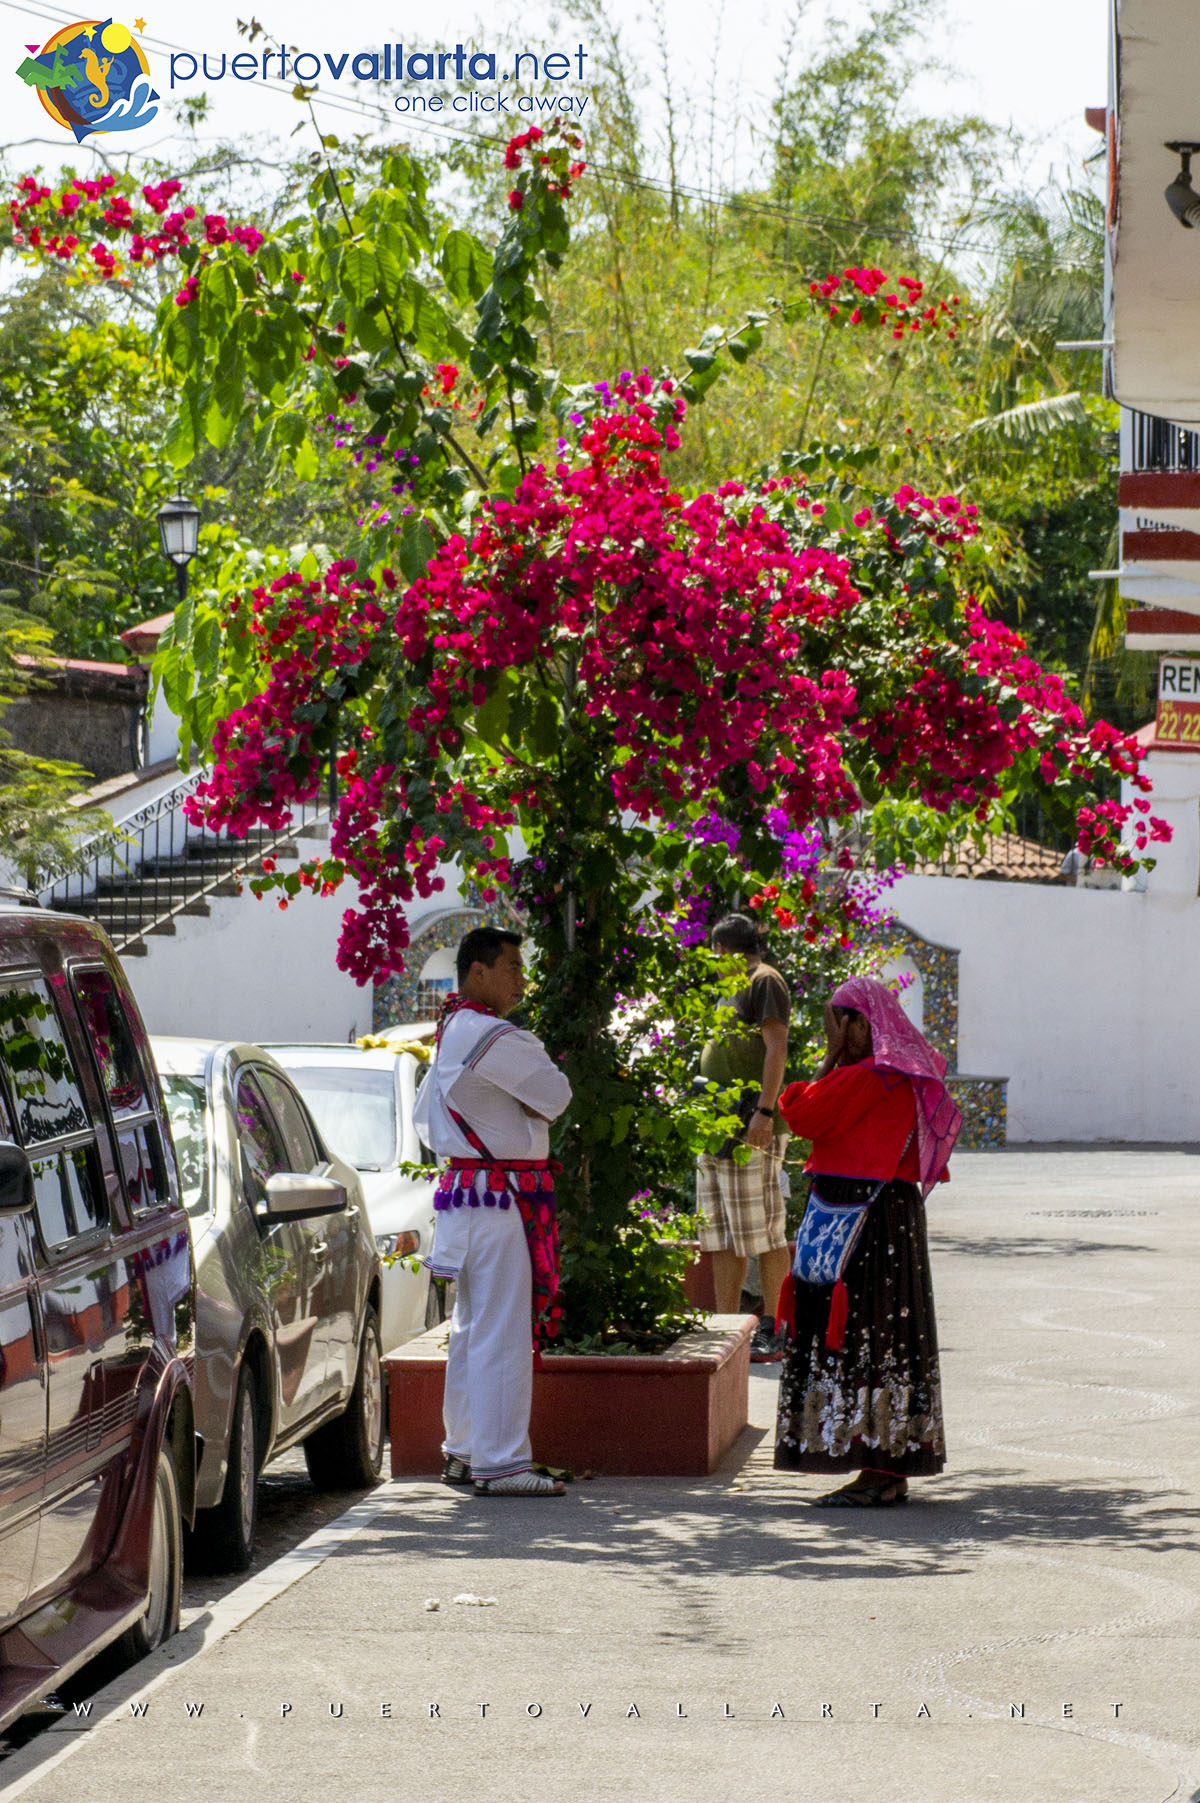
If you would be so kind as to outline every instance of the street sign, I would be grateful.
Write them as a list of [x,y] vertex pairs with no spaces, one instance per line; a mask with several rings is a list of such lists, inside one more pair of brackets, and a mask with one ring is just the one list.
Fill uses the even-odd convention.
[[1155,743],[1174,745],[1193,745],[1200,751],[1200,657],[1162,656],[1159,662],[1158,694],[1155,733]]

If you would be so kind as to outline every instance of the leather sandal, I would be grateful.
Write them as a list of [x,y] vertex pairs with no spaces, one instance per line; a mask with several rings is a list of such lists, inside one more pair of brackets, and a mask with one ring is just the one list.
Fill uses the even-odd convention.
[[532,1497],[561,1496],[565,1494],[565,1485],[559,1480],[532,1470],[528,1470],[514,1475],[493,1479],[476,1479],[474,1483],[474,1494],[478,1496],[519,1496]]
[[896,1507],[906,1504],[909,1499],[908,1486],[900,1487],[903,1479],[891,1479],[871,1485],[852,1484],[813,1499],[817,1506],[836,1508]]

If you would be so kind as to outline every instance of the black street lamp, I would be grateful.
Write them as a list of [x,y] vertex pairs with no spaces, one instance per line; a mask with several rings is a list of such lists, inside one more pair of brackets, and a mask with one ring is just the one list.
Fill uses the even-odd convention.
[[197,552],[200,509],[178,493],[166,502],[156,516],[159,529],[162,554],[175,565],[178,595],[181,600],[187,597],[187,565]]

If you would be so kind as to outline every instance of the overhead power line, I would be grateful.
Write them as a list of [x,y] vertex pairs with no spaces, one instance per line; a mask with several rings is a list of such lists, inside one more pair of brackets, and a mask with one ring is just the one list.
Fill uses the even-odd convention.
[[[632,191],[641,191],[665,197],[677,196],[703,205],[719,207],[745,217],[764,217],[778,224],[842,232],[858,231],[871,238],[903,243],[919,243],[948,251],[988,257],[1000,256],[1001,246],[942,236],[919,228],[891,227],[873,222],[827,214],[795,212],[783,204],[762,199],[748,199],[676,181],[672,183],[639,172],[589,159],[590,169]],[[384,102],[370,102],[359,96],[316,91],[312,104],[384,125],[391,118]],[[507,145],[507,137],[481,130],[467,130],[417,114],[404,116],[403,124],[469,144]],[[0,0],[0,7],[58,24],[77,22],[72,12],[26,0]],[[147,33],[141,41],[160,52],[195,55],[189,47]],[[294,84],[267,76],[260,85],[290,99]]]

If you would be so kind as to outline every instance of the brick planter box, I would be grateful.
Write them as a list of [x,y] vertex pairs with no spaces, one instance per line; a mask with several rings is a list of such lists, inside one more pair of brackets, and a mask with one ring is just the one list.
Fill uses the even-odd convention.
[[[714,1470],[748,1421],[749,1340],[756,1320],[751,1316],[712,1316],[702,1329],[684,1335],[662,1354],[619,1356],[547,1355],[535,1375],[531,1429],[535,1459],[541,1462],[620,1475],[703,1475]],[[432,1329],[383,1360],[388,1378],[392,1476],[436,1474],[441,1469],[442,1410],[447,1326]]]
[[[712,1254],[701,1250],[697,1241],[694,1245],[694,1261],[685,1269],[682,1279],[682,1287],[690,1303],[695,1307],[710,1313],[716,1310],[716,1302],[712,1268]],[[790,1241],[788,1254],[794,1259],[795,1241]]]
[[712,1254],[701,1250],[697,1241],[693,1246],[693,1262],[686,1267],[682,1277],[682,1286],[689,1302],[695,1307],[709,1313],[715,1312],[716,1305],[712,1266]]

